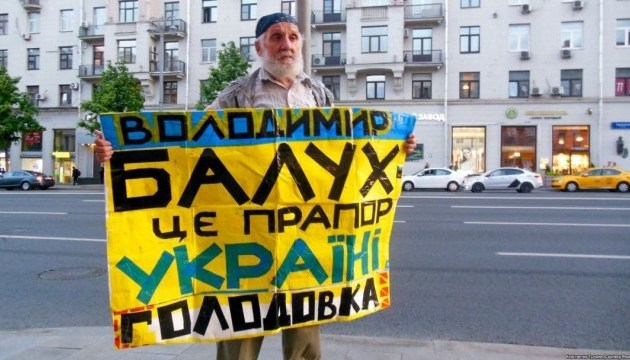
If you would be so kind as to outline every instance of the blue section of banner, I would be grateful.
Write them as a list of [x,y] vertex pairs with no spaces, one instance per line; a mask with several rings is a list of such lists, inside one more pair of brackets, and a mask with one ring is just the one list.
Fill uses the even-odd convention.
[[[325,139],[334,140],[345,140],[374,138],[396,140],[404,140],[412,133],[417,118],[412,114],[357,108],[334,108],[312,109],[238,109],[210,111],[190,111],[122,113],[110,113],[100,115],[100,121],[105,138],[110,141],[115,150],[167,147],[245,146],[278,142],[307,141]],[[337,114],[336,119],[348,120],[348,124],[357,119],[364,119],[345,129],[339,122],[328,122],[335,112],[347,112],[341,117]],[[290,119],[291,125],[284,124],[287,128],[277,129],[276,119]],[[318,120],[301,121],[304,113],[313,115],[317,110]],[[253,119],[257,120],[258,127],[253,125]]]

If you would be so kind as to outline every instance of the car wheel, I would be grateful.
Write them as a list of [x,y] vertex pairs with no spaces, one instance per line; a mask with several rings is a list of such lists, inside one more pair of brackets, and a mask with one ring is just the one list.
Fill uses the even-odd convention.
[[617,191],[622,192],[624,193],[629,191],[630,190],[630,186],[628,183],[622,182],[617,185]]
[[471,188],[471,192],[476,192],[474,193],[481,192],[485,189],[484,188],[483,184],[479,183],[474,183]]
[[565,190],[569,192],[574,192],[578,190],[579,188],[576,182],[570,182],[565,186]]
[[408,181],[403,183],[403,190],[406,191],[410,191],[414,189],[414,186],[412,182]]
[[457,182],[453,181],[447,184],[447,189],[445,190],[453,192],[458,190],[459,188],[459,184]]
[[520,192],[525,193],[530,193],[533,189],[533,185],[530,183],[523,183],[520,187]]
[[33,187],[32,186],[29,182],[25,181],[26,182],[21,183],[20,188],[25,191],[28,190],[29,190]]

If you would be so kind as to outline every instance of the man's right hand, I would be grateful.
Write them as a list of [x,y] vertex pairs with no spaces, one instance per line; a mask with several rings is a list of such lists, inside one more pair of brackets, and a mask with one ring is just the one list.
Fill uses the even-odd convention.
[[97,137],[94,144],[95,145],[94,150],[97,159],[100,163],[104,163],[112,157],[114,151],[110,141],[105,140],[102,132],[97,130],[95,134]]

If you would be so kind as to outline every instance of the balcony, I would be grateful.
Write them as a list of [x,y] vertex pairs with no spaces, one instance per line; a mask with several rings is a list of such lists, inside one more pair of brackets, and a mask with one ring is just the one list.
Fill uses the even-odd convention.
[[314,54],[312,56],[312,68],[323,69],[344,69],[346,62],[346,54],[341,54],[333,56],[332,55]]
[[345,28],[346,26],[346,14],[345,10],[340,10],[340,12],[331,13],[327,13],[323,11],[312,11],[312,17],[311,22],[313,26],[320,29],[325,28],[336,28],[334,27]]
[[30,11],[41,11],[41,5],[40,0],[20,0],[22,6],[25,10]]
[[[185,62],[178,60],[171,61],[166,61],[164,64],[164,69],[162,73],[164,80],[182,79],[186,76],[185,70],[186,66]],[[153,77],[159,77],[160,75],[158,64],[156,61],[150,61],[150,75]]]
[[405,6],[404,15],[406,25],[434,24],[437,25],[441,24],[444,20],[444,13],[443,4],[436,3],[436,4],[417,5],[413,5]]
[[186,22],[180,19],[159,19],[150,22],[149,28],[148,30],[152,37],[159,38],[162,34],[165,39],[184,39],[187,35],[187,26]]
[[78,78],[85,80],[95,79],[99,79],[101,76],[104,70],[105,66],[103,65],[80,65],[79,68]]
[[97,25],[88,25],[85,23],[79,27],[79,33],[78,37],[82,40],[89,43],[97,42],[98,43],[102,43],[104,40],[104,25],[95,26]]
[[422,69],[439,69],[443,66],[444,62],[441,50],[433,50],[429,51],[405,51],[403,57],[405,64],[405,68]]

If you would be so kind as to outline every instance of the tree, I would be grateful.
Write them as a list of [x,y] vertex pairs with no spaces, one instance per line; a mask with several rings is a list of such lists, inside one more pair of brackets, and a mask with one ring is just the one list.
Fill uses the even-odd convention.
[[8,161],[11,144],[20,142],[22,134],[29,134],[46,130],[37,120],[35,116],[38,114],[38,110],[28,94],[24,92],[20,92],[17,86],[21,77],[11,78],[4,67],[0,66],[0,149],[5,152],[4,168],[8,169]]
[[223,43],[222,48],[217,54],[218,59],[217,66],[210,69],[210,75],[208,81],[201,88],[201,92],[200,99],[196,107],[201,110],[213,102],[217,96],[219,92],[223,90],[228,84],[238,78],[247,74],[251,65],[242,55],[234,43],[230,41],[227,44]]
[[123,62],[118,62],[114,65],[108,62],[106,68],[101,77],[98,88],[90,100],[85,101],[81,103],[82,109],[90,114],[84,119],[79,120],[78,126],[87,130],[91,133],[100,129],[100,124],[97,116],[106,112],[126,112],[139,111],[143,108],[145,99],[139,81],[130,74],[126,66]]

